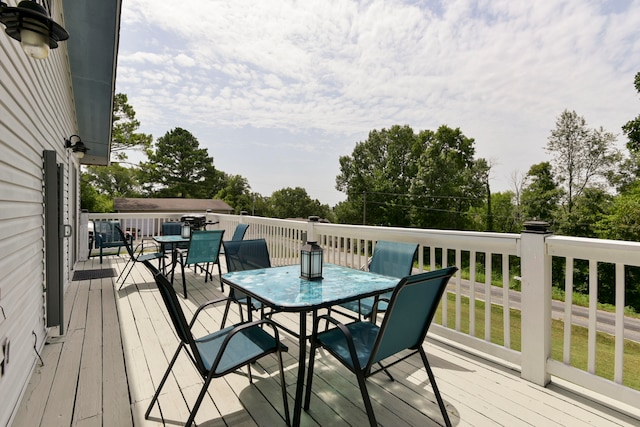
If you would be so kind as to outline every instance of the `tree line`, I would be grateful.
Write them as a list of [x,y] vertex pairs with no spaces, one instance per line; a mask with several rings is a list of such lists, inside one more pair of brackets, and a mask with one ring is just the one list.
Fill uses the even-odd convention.
[[[238,213],[243,211],[260,216],[280,218],[292,218],[319,215],[334,221],[333,214],[329,206],[311,198],[302,187],[288,187],[275,191],[268,198],[252,191],[248,181],[245,177],[224,172],[215,167],[214,159],[190,131],[178,127],[167,132],[154,143],[152,136],[138,131],[140,123],[135,116],[135,111],[129,103],[126,94],[116,94],[114,102],[111,152],[112,157],[110,166],[87,166],[81,175],[81,207],[92,212],[113,212],[113,198],[126,197],[190,198],[220,199],[228,203]],[[146,160],[135,165],[128,159],[132,151],[142,153]]]
[[[309,197],[305,189],[298,187],[283,188],[265,196],[252,191],[247,178],[221,171],[214,166],[214,159],[190,132],[181,128],[175,128],[153,142],[153,136],[138,132],[139,124],[125,94],[116,94],[113,118],[112,164],[107,167],[88,166],[82,175],[81,188],[82,207],[93,212],[112,212],[114,197],[169,197],[222,199],[238,212],[244,211],[260,216],[280,218],[308,217],[315,214],[337,223],[520,233],[526,220],[548,221],[553,232],[563,235],[635,241],[640,239],[640,115],[625,124],[622,130],[627,139],[626,153],[616,149],[616,135],[600,127],[589,128],[586,119],[574,111],[565,110],[558,117],[547,139],[548,161],[532,165],[526,173],[513,172],[511,190],[492,194],[490,185],[491,163],[475,155],[475,140],[465,135],[462,130],[444,125],[435,130],[414,131],[409,125],[397,125],[369,132],[368,139],[356,143],[352,154],[339,157],[340,171],[335,179],[336,189],[344,193],[347,199],[332,208]],[[627,304],[640,310],[640,274],[635,267],[626,270],[628,287]],[[129,162],[127,153],[132,150],[142,152],[147,159],[135,165]],[[613,272],[608,265],[598,269],[603,282],[608,282]],[[613,302],[613,290],[604,287],[600,300]],[[587,268],[577,266],[576,273],[579,283]],[[640,71],[633,80],[636,91],[640,94]]]

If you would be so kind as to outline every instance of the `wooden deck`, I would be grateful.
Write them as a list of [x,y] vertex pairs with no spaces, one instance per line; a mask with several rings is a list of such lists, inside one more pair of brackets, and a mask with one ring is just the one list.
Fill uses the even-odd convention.
[[[44,365],[36,368],[13,424],[17,426],[129,426],[182,425],[188,416],[188,406],[194,402],[202,384],[201,379],[186,356],[181,356],[152,414],[151,420],[144,420],[144,412],[178,343],[151,276],[139,263],[121,291],[113,278],[73,281],[65,296],[66,335],[50,338],[42,354]],[[428,338],[425,346],[453,424],[461,426],[583,426],[638,426],[640,421],[627,416],[557,386],[543,388],[520,379],[518,373],[439,343]],[[196,418],[197,425],[216,426],[285,426],[275,357],[266,357],[253,367],[254,382],[251,386],[244,372],[214,380]],[[443,425],[442,418],[418,355],[391,369],[397,381],[392,382],[382,375],[369,379],[370,392],[378,421],[383,426],[403,427]],[[354,376],[320,351],[316,364],[316,376],[310,411],[302,414],[302,426],[367,426],[367,419]],[[201,302],[222,296],[217,281],[204,283],[203,276],[189,273],[189,299],[182,302],[188,317]],[[285,356],[286,381],[291,406],[293,402],[297,368],[297,339],[282,333],[290,351]],[[223,310],[213,309],[196,326],[196,335],[218,329]],[[124,266],[125,257],[107,257],[101,267],[96,258],[79,265],[82,270],[115,267],[118,271]],[[276,320],[293,327],[297,316],[279,314]],[[239,319],[237,311],[231,318]]]

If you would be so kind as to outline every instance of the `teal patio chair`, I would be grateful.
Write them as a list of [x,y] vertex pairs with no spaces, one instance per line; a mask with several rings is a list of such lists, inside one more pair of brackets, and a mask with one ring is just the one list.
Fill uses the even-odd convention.
[[[164,222],[162,225],[162,235],[181,235],[182,231],[183,224],[180,222]],[[188,242],[186,243],[177,243],[176,246],[179,249],[186,249],[190,246]],[[166,251],[166,247],[162,249]]]
[[121,248],[125,247],[127,242],[131,245],[133,245],[133,235],[131,234],[123,238],[115,228],[120,228],[120,221],[112,221],[100,220],[98,221],[93,221],[94,229],[94,241],[95,247],[99,249],[99,254],[100,264],[103,264],[104,249],[107,248],[117,248],[117,254],[119,257]]
[[[166,277],[148,261],[144,261],[145,265],[152,273],[180,342],[156,391],[145,414],[145,419],[149,419],[150,414],[173,367],[181,351],[185,351],[204,381],[200,392],[190,412],[189,417],[185,425],[190,426],[194,421],[197,412],[212,380],[247,366],[250,384],[252,380],[250,365],[266,355],[276,353],[278,360],[285,421],[290,426],[290,419],[282,356],[282,351],[288,351],[280,341],[278,329],[273,321],[267,319],[237,324],[199,338],[193,336],[191,329],[202,311],[226,300],[225,298],[209,301],[197,308],[191,321],[187,323],[184,313],[172,285]],[[271,330],[273,335],[266,331]]]
[[[381,240],[376,243],[369,267],[369,271],[380,274],[400,278],[402,278],[411,274],[414,260],[416,256],[418,248],[418,244],[386,241]],[[391,293],[387,293],[379,296],[377,307],[375,304],[376,298],[372,297],[346,303],[340,305],[340,306],[358,314],[358,319],[370,317],[374,312],[385,312]]]
[[[206,283],[209,276],[213,281],[213,277],[209,269],[210,264],[218,266],[219,279],[222,287],[221,274],[221,269],[219,261],[219,256],[224,230],[194,230],[191,235],[188,249],[179,253],[179,261],[181,268],[184,296],[187,299],[187,293],[185,273],[184,268],[193,264],[194,270],[201,267],[204,271]],[[173,271],[171,280],[173,283]]]
[[249,226],[249,224],[239,223],[236,227],[232,236],[231,241],[236,241],[243,240]]
[[[304,409],[309,410],[312,385],[315,354],[318,347],[323,347],[344,366],[356,375],[370,425],[377,426],[374,413],[366,386],[366,378],[390,367],[418,353],[421,357],[446,425],[451,426],[450,420],[423,347],[424,340],[439,303],[451,276],[458,270],[455,266],[438,270],[404,277],[393,291],[385,316],[380,326],[368,321],[357,321],[344,325],[327,315],[319,316],[314,323],[312,337]],[[319,322],[323,319],[337,327],[318,333]],[[390,364],[382,367],[381,362],[405,350],[411,350],[411,352],[393,360]],[[381,366],[373,369],[376,364]]]
[[[225,254],[225,259],[228,272],[251,270],[271,267],[270,259],[267,244],[265,239],[257,239],[253,240],[239,240],[222,242]],[[263,309],[262,305],[259,301],[252,300],[250,308],[248,305],[248,295],[231,288],[222,321],[223,328],[227,318],[231,303],[234,302],[238,304],[241,320],[243,320],[242,305],[247,304],[247,310],[255,309],[253,310]]]
[[132,270],[135,264],[136,263],[158,259],[161,263],[165,256],[163,252],[159,252],[157,245],[153,244],[154,252],[145,252],[145,243],[144,238],[134,249],[131,243],[131,240],[126,238],[125,234],[119,226],[115,226],[116,233],[118,233],[121,240],[124,244],[129,257],[126,263],[116,281],[116,284],[122,277],[122,282],[119,288],[119,291],[126,281]]
[[[236,225],[235,229],[230,241],[239,241],[243,240],[248,228],[249,228],[249,224],[246,224],[240,223]],[[225,254],[224,244],[221,250],[221,254]]]

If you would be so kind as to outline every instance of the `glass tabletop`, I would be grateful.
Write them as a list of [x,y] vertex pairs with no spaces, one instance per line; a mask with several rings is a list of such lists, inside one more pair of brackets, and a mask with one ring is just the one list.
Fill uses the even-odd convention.
[[184,238],[180,235],[166,235],[162,236],[154,236],[153,238],[156,242],[164,244],[176,243],[189,242],[191,238]]
[[300,265],[295,265],[234,272],[223,274],[223,282],[235,287],[262,302],[285,311],[302,311],[330,306],[347,301],[391,291],[400,282],[398,278],[381,275],[332,264],[324,264],[323,269],[323,280],[310,281],[300,278]]

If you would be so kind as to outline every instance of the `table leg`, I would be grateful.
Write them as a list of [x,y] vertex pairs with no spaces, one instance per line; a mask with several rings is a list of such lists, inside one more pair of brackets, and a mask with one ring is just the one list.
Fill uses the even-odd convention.
[[175,270],[177,265],[178,252],[177,251],[177,245],[175,245],[171,251],[171,266],[172,264],[171,273],[171,283],[173,286]]
[[303,396],[304,386],[306,355],[306,312],[302,311],[300,315],[299,351],[298,360],[299,361],[295,400],[294,403],[293,426],[296,427],[300,426]]

